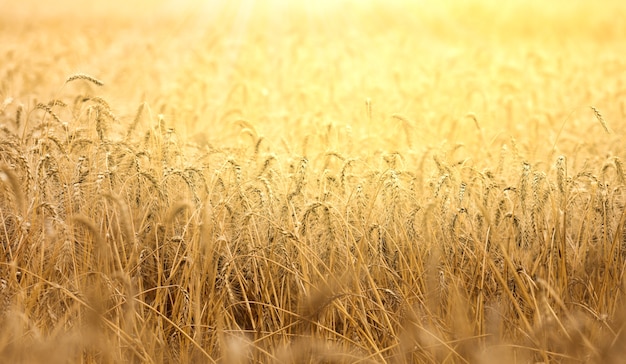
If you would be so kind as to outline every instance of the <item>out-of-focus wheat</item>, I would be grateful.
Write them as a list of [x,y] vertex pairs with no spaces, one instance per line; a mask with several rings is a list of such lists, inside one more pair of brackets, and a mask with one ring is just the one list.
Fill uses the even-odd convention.
[[[277,22],[274,11],[243,14],[238,6],[226,5],[214,18],[206,35],[171,33],[190,25],[169,14],[146,18],[133,3],[92,16],[87,8],[69,22],[38,13],[39,5],[25,12],[49,31],[44,40],[25,32],[0,32],[0,96],[5,100],[0,107],[0,327],[0,357],[7,361],[48,362],[425,362],[621,362],[626,344],[623,283],[625,246],[624,153],[620,131],[611,131],[606,120],[617,119],[619,100],[619,22],[610,22],[612,3],[561,8],[552,3],[536,8],[513,0],[507,13],[489,2],[455,2],[398,8],[380,3],[355,4],[348,15],[331,4],[304,8],[294,3]],[[86,73],[69,75],[62,86],[46,82],[69,67],[88,67],[108,84]],[[590,107],[606,134],[571,105],[588,105],[602,99],[602,110]],[[23,28],[10,16],[28,2],[0,11],[0,28]],[[469,31],[459,32],[432,21],[432,14]],[[94,32],[94,18],[106,25]],[[198,9],[201,28],[209,24]],[[475,49],[475,39],[489,39]]]

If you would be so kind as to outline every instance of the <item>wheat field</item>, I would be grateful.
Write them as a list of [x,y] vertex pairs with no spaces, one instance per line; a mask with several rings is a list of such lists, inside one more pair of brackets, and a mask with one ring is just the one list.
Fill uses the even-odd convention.
[[0,363],[626,363],[626,312],[623,276],[626,268],[626,143],[622,132],[626,118],[626,4],[620,1],[426,1],[195,1],[19,2],[0,1],[0,332]]

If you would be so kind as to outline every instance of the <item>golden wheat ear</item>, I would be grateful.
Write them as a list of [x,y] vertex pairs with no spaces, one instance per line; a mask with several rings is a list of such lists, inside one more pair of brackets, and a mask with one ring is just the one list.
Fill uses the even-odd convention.
[[604,118],[597,108],[593,106],[590,106],[596,118],[600,123],[606,132],[606,133],[611,134],[611,131],[608,126],[605,119]]
[[75,80],[85,80],[90,82],[98,86],[103,86],[104,84],[103,82],[96,78],[92,76],[86,74],[82,74],[78,73],[80,74],[75,74],[68,77],[65,82],[66,84]]

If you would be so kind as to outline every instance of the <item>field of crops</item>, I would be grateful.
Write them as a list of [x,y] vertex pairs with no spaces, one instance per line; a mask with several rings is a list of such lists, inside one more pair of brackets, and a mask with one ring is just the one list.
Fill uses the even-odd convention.
[[626,173],[626,139],[626,4],[621,1],[413,1],[147,1],[0,1],[0,362],[49,363],[538,363],[620,363],[626,355]]

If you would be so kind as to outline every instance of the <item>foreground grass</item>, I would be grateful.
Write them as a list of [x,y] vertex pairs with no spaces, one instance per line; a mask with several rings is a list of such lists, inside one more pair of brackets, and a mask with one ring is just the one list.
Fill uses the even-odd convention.
[[[98,76],[70,73],[54,62],[22,69],[31,62],[24,49],[4,34],[7,59],[0,111],[0,241],[1,355],[6,361],[94,362],[619,362],[625,353],[623,293],[625,200],[622,137],[618,129],[624,116],[619,37],[620,23],[605,21],[623,9],[593,9],[580,5],[564,15],[556,8],[532,9],[516,4],[502,20],[477,26],[461,17],[468,8],[453,6],[430,9],[439,21],[407,16],[403,8],[383,7],[288,9],[293,20],[275,24],[273,10],[245,18],[243,8],[226,9],[210,30],[155,44],[144,29],[152,28],[160,39],[182,23],[164,16],[157,28],[147,19],[111,12],[109,40],[129,31],[146,48],[117,48],[61,42],[52,37],[38,46],[35,34],[25,33],[24,43],[42,51],[72,54],[98,71]],[[56,34],[65,34],[67,22],[35,13]],[[320,21],[348,16],[344,37],[335,37],[337,29]],[[476,19],[489,20],[498,10],[485,3],[473,10]],[[523,11],[539,11],[531,21],[511,16]],[[534,31],[534,26],[549,20],[552,32]],[[92,14],[74,24],[88,32]],[[137,53],[137,57],[117,58],[121,49]],[[457,27],[439,29],[442,20]],[[247,18],[245,31],[234,26]],[[46,83],[44,74],[62,79]]]

